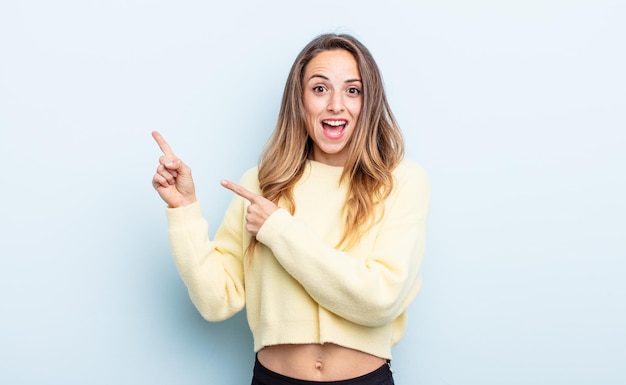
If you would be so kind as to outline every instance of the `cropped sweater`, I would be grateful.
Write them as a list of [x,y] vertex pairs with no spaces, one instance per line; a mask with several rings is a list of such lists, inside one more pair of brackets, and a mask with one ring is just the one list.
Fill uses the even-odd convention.
[[[257,244],[251,257],[245,253],[251,238],[245,227],[245,217],[248,201],[235,194],[213,239],[209,239],[207,222],[203,219],[198,202],[182,208],[166,208],[170,241],[177,268],[187,287],[191,300],[204,318],[210,321],[224,320],[246,307],[247,319],[253,335],[255,352],[268,345],[287,344],[332,343],[390,359],[391,349],[403,336],[406,324],[406,309],[420,288],[420,266],[424,251],[425,225],[429,199],[429,186],[423,168],[404,159],[393,172],[395,186],[381,207],[383,215],[348,251],[335,248],[344,232],[342,212],[347,190],[347,183],[340,183],[342,168],[308,160],[303,176],[294,187],[296,209],[293,216],[283,207],[272,213],[258,231]],[[260,193],[256,167],[243,174],[240,184],[251,191]]]

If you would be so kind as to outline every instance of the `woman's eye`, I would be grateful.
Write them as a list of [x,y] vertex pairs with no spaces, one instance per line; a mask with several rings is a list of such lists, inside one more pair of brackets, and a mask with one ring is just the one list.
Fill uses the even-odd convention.
[[313,91],[317,93],[325,92],[323,91],[325,90],[323,86],[315,86],[314,88],[313,86]]
[[361,94],[359,93],[361,92],[359,88],[354,87],[350,87],[348,90],[348,93],[355,95]]

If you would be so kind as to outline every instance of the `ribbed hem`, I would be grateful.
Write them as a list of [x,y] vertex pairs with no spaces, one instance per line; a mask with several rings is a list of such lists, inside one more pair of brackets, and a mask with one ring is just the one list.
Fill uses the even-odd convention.
[[165,209],[168,222],[170,226],[175,227],[188,226],[195,223],[199,221],[204,221],[201,210],[198,200],[190,205],[176,208],[169,208],[169,207]]

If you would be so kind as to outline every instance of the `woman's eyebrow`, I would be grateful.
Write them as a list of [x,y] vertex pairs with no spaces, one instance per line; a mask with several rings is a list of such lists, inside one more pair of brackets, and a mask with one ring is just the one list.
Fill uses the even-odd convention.
[[[309,80],[316,78],[321,78],[325,80],[330,80],[327,76],[320,74],[314,74],[309,77]],[[361,79],[357,78],[353,78],[355,79],[348,79],[343,83],[361,82],[362,82]]]

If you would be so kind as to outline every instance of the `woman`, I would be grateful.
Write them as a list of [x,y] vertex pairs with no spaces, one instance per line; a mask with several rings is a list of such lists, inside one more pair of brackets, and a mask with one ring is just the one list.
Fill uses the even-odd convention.
[[394,384],[390,367],[391,349],[404,333],[407,308],[420,287],[419,269],[424,249],[424,236],[429,194],[426,176],[419,166],[403,158],[404,147],[401,135],[387,102],[379,70],[369,51],[356,39],[348,35],[325,34],[316,38],[303,49],[292,66],[285,88],[277,126],[262,155],[258,166],[245,173],[239,184],[223,180],[222,185],[236,193],[213,240],[208,239],[208,225],[201,215],[190,170],[171,150],[166,141],[157,133],[152,133],[163,153],[152,184],[166,203],[170,240],[177,267],[195,306],[208,321],[227,319],[245,306],[257,356],[252,384],[310,384],[315,382],[350,384]]

